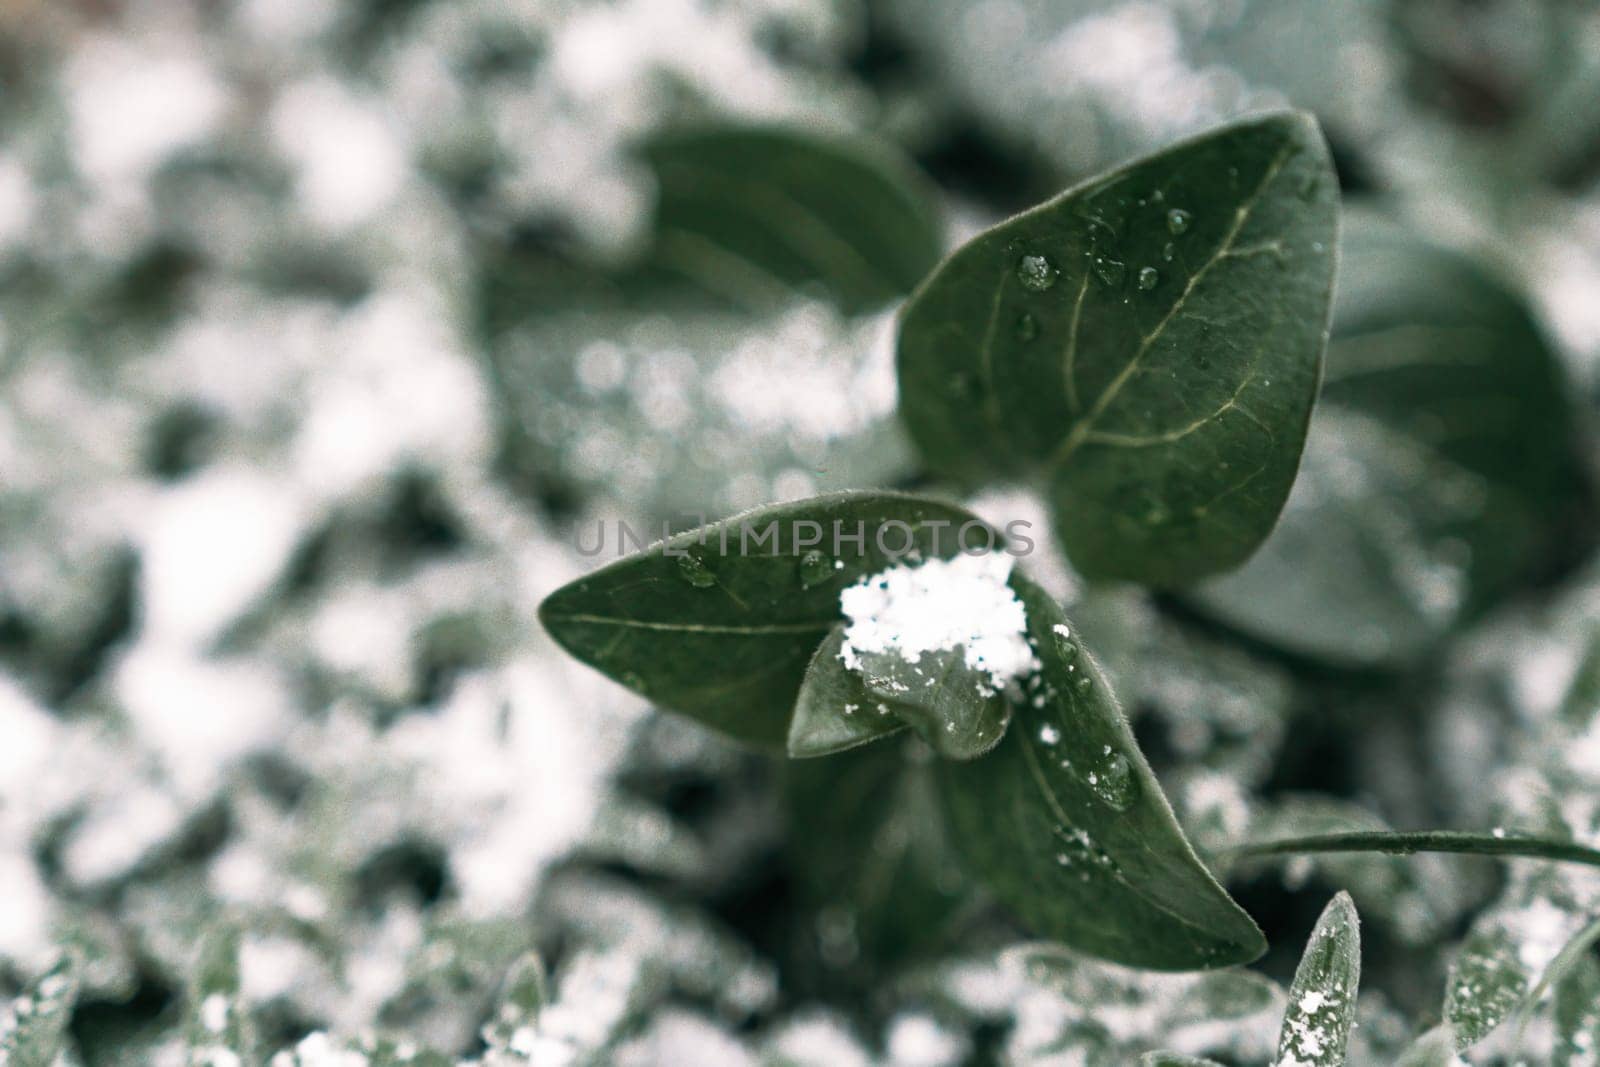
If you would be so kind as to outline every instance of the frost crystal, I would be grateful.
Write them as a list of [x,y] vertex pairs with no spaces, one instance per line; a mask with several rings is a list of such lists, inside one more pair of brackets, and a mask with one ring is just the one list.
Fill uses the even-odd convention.
[[986,691],[992,693],[1040,668],[1027,636],[1025,608],[1007,583],[1014,560],[1001,552],[891,567],[841,591],[840,606],[849,623],[839,657],[850,670],[862,671],[861,654],[892,654],[913,665],[927,653],[963,649],[966,666],[987,676]]

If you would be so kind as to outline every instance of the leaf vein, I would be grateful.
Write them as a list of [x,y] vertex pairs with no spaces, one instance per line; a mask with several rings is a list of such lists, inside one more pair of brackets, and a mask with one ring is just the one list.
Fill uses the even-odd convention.
[[837,620],[833,618],[810,622],[757,625],[687,623],[644,620],[587,613],[574,613],[546,616],[550,621],[554,621],[637,629],[663,632],[745,636],[775,634],[797,634],[830,630]]
[[1149,334],[1145,335],[1128,361],[1097,399],[1086,415],[1070,431],[1053,458],[1056,464],[1064,462],[1084,443],[1099,417],[1103,415],[1138,369],[1143,359],[1170,324],[1180,313],[1199,284],[1214,266],[1226,258],[1253,210],[1294,152],[1297,146],[1289,141],[1278,153],[1253,192],[1235,211],[1234,219],[1215,252],[1193,273],[1172,306]]

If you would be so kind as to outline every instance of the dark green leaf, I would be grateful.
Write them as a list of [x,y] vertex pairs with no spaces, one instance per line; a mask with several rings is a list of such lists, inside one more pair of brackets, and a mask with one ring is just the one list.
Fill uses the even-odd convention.
[[1000,745],[987,757],[967,763],[939,763],[952,833],[975,875],[1035,933],[1108,961],[1161,970],[1190,970],[1246,962],[1260,955],[1266,946],[1254,923],[1220,888],[1187,843],[1099,668],[1068,631],[1069,624],[1052,598],[1024,578],[1013,576],[1013,585],[1027,609],[1029,632],[1043,665]]
[[787,744],[789,757],[801,758],[830,755],[896,732],[906,724],[886,700],[868,691],[859,672],[847,669],[839,658],[844,636],[844,625],[835,626],[817,649],[806,672],[790,725]]
[[1304,468],[1276,531],[1245,568],[1199,590],[1197,598],[1207,611],[1254,636],[1296,653],[1360,666],[1413,659],[1528,573],[1583,513],[1589,499],[1562,369],[1519,298],[1472,261],[1371,216],[1356,214],[1347,218],[1325,388],[1312,426]]
[[1232,124],[1093,180],[980,235],[951,256],[908,302],[898,346],[903,414],[924,456],[937,470],[976,481],[1002,474],[1037,474],[1047,479],[1064,548],[1085,575],[1181,585],[1240,564],[1269,533],[1294,478],[1319,379],[1333,274],[1338,192],[1322,139],[1308,115],[1274,114]]
[[[539,608],[543,625],[568,652],[659,704],[748,742],[781,749],[806,668],[819,644],[840,619],[839,594],[845,586],[887,567],[909,548],[924,558],[947,558],[959,552],[958,529],[975,519],[958,506],[892,493],[844,493],[758,509],[671,539],[597,571],[552,593]],[[834,558],[835,530],[843,534]]]
[[1341,892],[1331,901],[1319,919],[1297,969],[1289,994],[1289,1005],[1280,1034],[1277,1063],[1299,1067],[1342,1067],[1346,1062],[1346,1049],[1355,1017],[1361,967],[1359,919],[1349,894]]
[[[972,899],[975,888],[963,877],[940,816],[933,762],[921,745],[904,741],[870,746],[824,760],[793,761],[783,767],[787,829],[784,846],[799,901],[800,941],[823,971],[822,985],[836,989],[842,976],[870,989],[880,989],[884,974],[909,960],[934,957],[947,949],[961,927],[953,920]],[[785,983],[807,981],[805,965],[784,967]]]
[[999,741],[1010,718],[1010,704],[1003,692],[990,692],[981,673],[966,664],[964,647],[923,653],[914,664],[894,652],[858,654],[865,689],[878,700],[894,700],[891,711],[914,728],[940,756],[952,759],[972,759],[992,749]]
[[651,141],[644,150],[659,185],[652,259],[705,289],[745,306],[781,301],[795,287],[820,286],[846,314],[870,309],[907,294],[933,267],[941,251],[941,227],[932,198],[921,176],[879,144],[775,128],[720,128],[670,134]]

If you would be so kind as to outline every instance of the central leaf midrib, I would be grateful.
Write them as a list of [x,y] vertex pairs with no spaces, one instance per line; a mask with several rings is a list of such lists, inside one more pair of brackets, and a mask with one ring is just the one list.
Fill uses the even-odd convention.
[[546,619],[551,622],[566,622],[591,625],[606,625],[653,631],[745,636],[750,635],[804,634],[829,630],[838,620],[834,618],[818,621],[760,625],[700,623],[643,620],[620,616],[610,616],[587,613],[547,614]]

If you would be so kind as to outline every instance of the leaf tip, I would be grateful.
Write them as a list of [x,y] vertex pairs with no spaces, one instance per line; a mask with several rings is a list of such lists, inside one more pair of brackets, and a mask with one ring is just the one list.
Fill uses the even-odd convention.
[[1359,938],[1360,921],[1358,912],[1350,893],[1345,890],[1341,890],[1330,900],[1318,925],[1329,923],[1347,927],[1355,938]]

